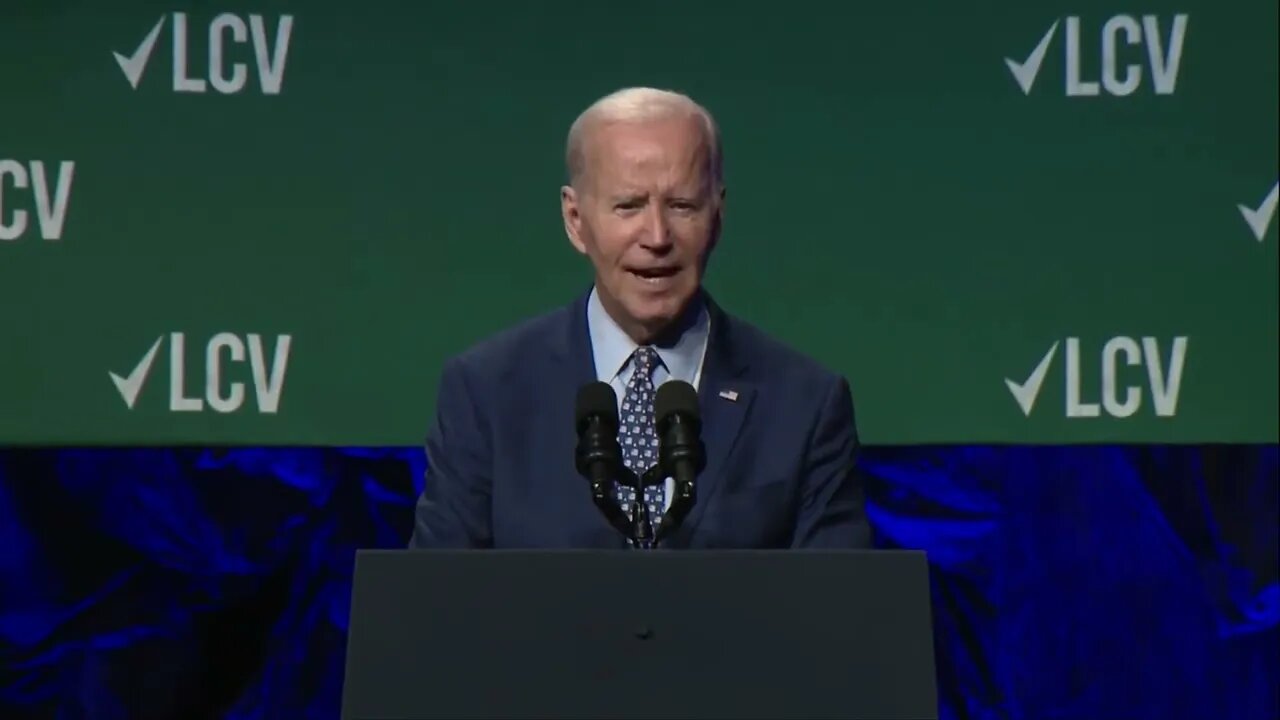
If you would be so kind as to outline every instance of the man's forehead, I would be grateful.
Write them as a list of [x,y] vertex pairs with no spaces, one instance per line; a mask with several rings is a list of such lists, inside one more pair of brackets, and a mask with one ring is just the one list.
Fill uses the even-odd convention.
[[696,151],[709,144],[705,133],[693,116],[675,116],[667,118],[632,121],[602,121],[589,128],[586,145],[598,151],[629,152],[652,152],[664,150]]
[[696,194],[710,187],[710,174],[702,164],[664,168],[658,168],[658,172],[646,171],[645,167],[626,164],[610,164],[602,163],[589,170],[590,181],[601,195],[613,197],[643,196],[655,191],[662,193]]
[[590,173],[597,174],[600,180],[611,179],[616,182],[646,178],[655,170],[673,173],[691,181],[696,181],[707,172],[708,145],[695,128],[688,132],[654,132],[652,128],[643,128],[634,123],[631,127],[618,126],[604,129],[587,143],[587,163]]

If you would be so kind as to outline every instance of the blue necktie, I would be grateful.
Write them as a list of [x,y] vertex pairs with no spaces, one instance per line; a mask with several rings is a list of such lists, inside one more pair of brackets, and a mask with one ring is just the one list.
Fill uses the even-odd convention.
[[[633,355],[633,371],[627,386],[622,405],[620,419],[619,439],[623,454],[624,465],[639,476],[658,462],[658,442],[654,425],[653,408],[655,393],[652,377],[658,358],[656,351],[648,347],[639,347]],[[664,485],[645,488],[645,500],[651,523],[655,526],[659,523],[663,509]],[[632,509],[635,502],[635,490],[619,485],[617,499],[624,513],[633,518]]]

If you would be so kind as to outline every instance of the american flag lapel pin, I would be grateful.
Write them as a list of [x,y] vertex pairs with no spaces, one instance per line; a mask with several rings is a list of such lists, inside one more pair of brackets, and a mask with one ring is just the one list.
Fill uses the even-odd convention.
[[722,390],[719,392],[719,396],[732,402],[736,402],[739,396],[738,392],[733,390]]

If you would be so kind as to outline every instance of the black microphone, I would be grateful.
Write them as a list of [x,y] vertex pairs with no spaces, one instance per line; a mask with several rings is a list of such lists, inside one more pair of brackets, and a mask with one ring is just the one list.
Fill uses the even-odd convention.
[[623,463],[620,445],[618,441],[619,419],[616,394],[610,385],[604,382],[592,382],[580,388],[577,397],[575,413],[575,425],[578,438],[575,454],[575,469],[590,482],[592,500],[612,526],[624,536],[630,538],[633,533],[629,522],[613,495],[613,480],[624,478],[629,471]]
[[[701,424],[698,396],[693,386],[684,381],[672,380],[662,384],[657,390],[655,400],[655,420],[659,441],[659,460],[667,475],[675,480],[675,495],[668,513],[677,523],[695,502],[695,478],[706,466],[705,448],[700,436]],[[670,533],[669,523],[664,518],[663,530]]]
[[622,464],[621,450],[617,438],[619,427],[619,419],[616,394],[608,383],[596,381],[582,386],[578,392],[575,413],[575,424],[578,437],[578,443],[575,456],[577,471],[587,479],[593,486],[606,485],[616,478],[618,469]]

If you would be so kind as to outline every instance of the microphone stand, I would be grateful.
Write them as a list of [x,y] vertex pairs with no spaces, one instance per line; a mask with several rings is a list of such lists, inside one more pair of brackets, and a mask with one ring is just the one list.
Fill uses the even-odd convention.
[[627,517],[614,497],[611,482],[598,482],[591,485],[593,501],[613,527],[628,539],[632,548],[652,550],[678,527],[696,502],[696,494],[694,482],[677,482],[674,495],[655,532],[649,519],[643,498],[645,488],[665,484],[665,472],[659,464],[652,467],[641,476],[626,467],[618,467],[619,483],[634,490],[637,498],[631,519]]
[[[644,499],[644,488],[664,483],[660,475],[659,465],[655,465],[647,470],[637,481],[635,486],[636,500],[633,507],[631,532],[630,536],[634,547],[638,549],[653,549],[656,545],[657,540],[649,519],[649,514]],[[628,470],[633,479],[636,475]]]

